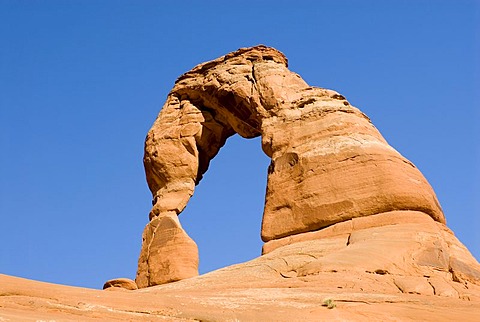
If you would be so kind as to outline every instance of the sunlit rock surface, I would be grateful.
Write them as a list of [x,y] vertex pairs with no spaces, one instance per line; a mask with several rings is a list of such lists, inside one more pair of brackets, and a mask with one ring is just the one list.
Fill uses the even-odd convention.
[[[416,167],[388,145],[367,117],[336,92],[310,87],[297,75],[288,70],[286,58],[277,50],[263,46],[239,50],[213,61],[198,66],[178,79],[146,140],[144,161],[148,183],[153,195],[153,207],[144,233],[136,281],[123,278],[107,281],[104,291],[38,282],[0,274],[0,321],[378,321],[480,321],[480,264],[445,225],[445,219],[431,187]],[[211,160],[229,137],[236,133],[246,138],[262,136],[263,150],[272,160],[269,170],[262,230],[263,255],[250,261],[198,276],[198,254],[196,245],[182,228],[177,217],[184,208]]]
[[[341,95],[334,91],[310,86],[298,75],[289,70],[286,57],[275,49],[263,46],[242,49],[196,67],[179,78],[147,136],[144,159],[147,181],[154,197],[149,219],[178,215],[184,209],[212,159],[230,136],[236,133],[246,138],[262,136],[262,149],[272,159],[269,169],[262,225],[262,239],[267,243],[285,237],[313,231],[352,219],[394,211],[422,212],[440,223],[445,223],[445,218],[432,188],[418,169],[388,144],[364,113],[353,106]],[[141,288],[169,281],[192,277],[192,270],[171,278],[166,270],[148,269],[157,262],[167,262],[176,267],[179,259],[184,266],[195,267],[198,261],[197,254],[192,247],[185,249],[182,243],[172,244],[160,251],[151,251],[144,232],[144,240],[139,262],[137,282]],[[154,238],[163,238],[162,229],[156,228]],[[186,255],[177,256],[184,253],[191,254],[191,263],[186,264]],[[145,231],[152,231],[150,222]],[[189,237],[182,233],[184,241]]]

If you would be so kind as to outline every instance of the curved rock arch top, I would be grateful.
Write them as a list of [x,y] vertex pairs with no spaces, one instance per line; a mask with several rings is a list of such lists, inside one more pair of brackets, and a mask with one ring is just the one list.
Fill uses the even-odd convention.
[[245,138],[262,137],[262,149],[271,159],[268,175],[261,234],[264,241],[268,244],[286,237],[319,229],[354,218],[374,215],[399,210],[423,212],[439,222],[445,223],[444,215],[432,188],[418,169],[388,144],[366,115],[352,105],[341,95],[335,91],[309,86],[299,75],[289,71],[286,57],[276,49],[261,45],[248,48],[243,48],[212,61],[201,64],[178,78],[163,107],[146,138],[144,161],[147,181],[153,196],[153,206],[144,233],[136,280],[139,287],[147,287],[198,275],[198,253],[196,245],[182,229],[177,217],[185,207],[212,159],[230,136],[236,133]]

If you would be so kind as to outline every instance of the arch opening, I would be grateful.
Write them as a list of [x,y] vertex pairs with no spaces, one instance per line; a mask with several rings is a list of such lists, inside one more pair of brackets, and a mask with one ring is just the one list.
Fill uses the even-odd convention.
[[211,162],[208,172],[197,186],[194,194],[183,212],[179,215],[179,219],[184,229],[197,244],[199,251],[199,273],[203,274],[213,270],[249,260],[259,256],[263,243],[260,237],[261,227],[261,215],[263,211],[265,190],[267,178],[267,170],[270,160],[261,150],[261,141],[259,137],[252,139],[245,139],[237,135],[232,135],[220,150],[218,154]]

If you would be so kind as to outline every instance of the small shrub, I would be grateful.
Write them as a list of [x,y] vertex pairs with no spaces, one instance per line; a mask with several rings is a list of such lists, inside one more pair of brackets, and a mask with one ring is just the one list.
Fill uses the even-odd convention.
[[333,299],[329,298],[324,300],[322,306],[326,306],[328,309],[332,309],[336,307],[336,304]]

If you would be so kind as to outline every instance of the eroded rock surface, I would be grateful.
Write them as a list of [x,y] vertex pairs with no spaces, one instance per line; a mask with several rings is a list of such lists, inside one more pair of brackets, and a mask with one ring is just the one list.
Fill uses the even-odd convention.
[[[324,229],[321,238],[309,238],[314,232],[296,235],[307,238],[272,249],[266,254],[248,262],[227,267],[204,275],[139,290],[110,292],[49,284],[0,275],[0,321],[36,321],[40,320],[73,321],[319,321],[480,321],[480,287],[476,280],[480,271],[478,263],[446,227],[420,212],[392,212],[378,215],[373,221],[369,216],[341,222]],[[330,310],[322,304],[329,299],[337,306]],[[371,226],[376,221],[382,222],[381,226]]]
[[126,278],[116,278],[118,279],[113,279],[108,281],[104,283],[103,289],[106,290],[118,289],[133,290],[138,289],[136,282],[130,279]]
[[136,284],[141,288],[180,280],[198,275],[198,250],[195,243],[185,232],[181,226],[176,215],[167,215],[153,218],[144,230],[142,242],[142,250],[137,271]]
[[[366,116],[333,91],[310,87],[297,75],[288,70],[285,56],[270,47],[258,46],[240,50],[199,66],[179,78],[157,120],[148,134],[145,147],[145,168],[154,203],[144,234],[136,281],[117,279],[107,282],[105,286],[110,292],[36,282],[0,274],[0,321],[78,320],[85,321],[433,321],[480,321],[480,264],[445,225],[445,219],[432,189],[416,167],[388,145]],[[250,261],[198,276],[198,248],[182,228],[177,216],[182,211],[212,159],[228,137],[236,133],[248,138],[262,135],[263,149],[272,159],[269,170],[262,230],[263,255]]]
[[[264,45],[239,50],[195,67],[177,80],[146,139],[144,161],[147,181],[153,196],[153,207],[150,213],[150,219],[181,214],[206,170],[210,161],[225,143],[228,137],[237,133],[245,138],[262,137],[262,149],[272,160],[268,170],[267,187],[261,234],[265,242],[317,230],[352,219],[398,210],[423,212],[439,223],[445,223],[445,218],[432,188],[418,169],[388,144],[364,113],[352,106],[342,95],[334,91],[310,86],[298,75],[288,69],[287,58],[280,52]],[[152,281],[169,281],[169,276],[158,277],[150,269],[149,282],[143,282],[149,266],[158,261],[174,264],[178,255],[184,252],[182,245],[174,243],[160,252],[152,253],[145,236],[139,262],[137,281],[142,287],[159,284]],[[192,251],[191,266],[199,260]],[[154,238],[161,238],[162,231],[157,229]],[[186,278],[191,276],[190,273],[176,278]],[[152,230],[149,223],[145,230]],[[157,274],[166,274],[164,269]]]

